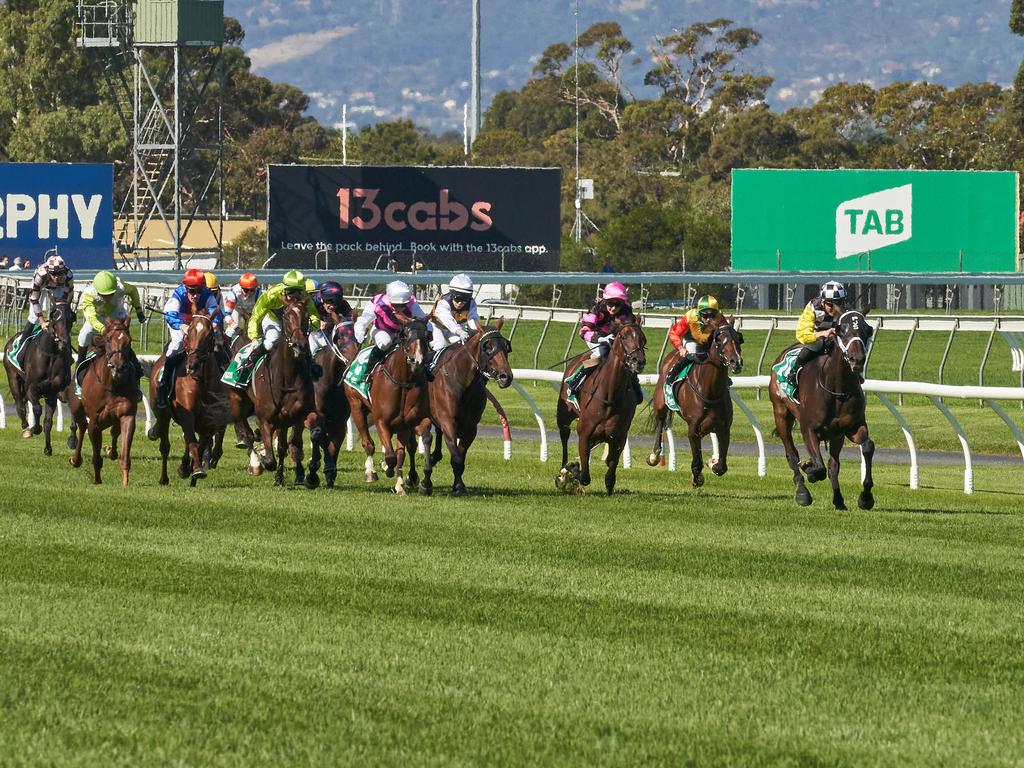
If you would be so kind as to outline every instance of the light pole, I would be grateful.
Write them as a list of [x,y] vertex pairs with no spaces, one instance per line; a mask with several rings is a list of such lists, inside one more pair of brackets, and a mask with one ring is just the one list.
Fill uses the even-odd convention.
[[480,82],[481,71],[480,50],[480,33],[481,29],[480,14],[480,0],[471,0],[472,6],[471,79],[471,90],[470,146],[475,142],[479,130],[481,118],[481,105]]

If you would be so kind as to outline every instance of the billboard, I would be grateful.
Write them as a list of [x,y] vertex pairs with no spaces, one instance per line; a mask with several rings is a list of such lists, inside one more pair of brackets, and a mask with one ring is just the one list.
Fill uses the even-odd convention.
[[274,256],[269,265],[277,268],[368,269],[383,267],[394,257],[403,271],[416,262],[430,270],[555,270],[559,268],[561,170],[556,168],[520,168],[272,165],[268,167],[268,252]]
[[110,268],[113,262],[113,165],[107,164],[0,163],[0,255],[27,258],[36,266],[46,250],[55,247],[72,268]]
[[1018,181],[1017,172],[833,170],[734,170],[732,177],[732,269],[737,270],[863,271],[898,272],[1013,272],[1017,270],[1018,239]]

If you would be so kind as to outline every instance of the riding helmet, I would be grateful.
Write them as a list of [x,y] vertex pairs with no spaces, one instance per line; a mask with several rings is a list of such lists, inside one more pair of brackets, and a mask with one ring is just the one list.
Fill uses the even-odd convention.
[[304,275],[299,270],[289,270],[284,276],[282,281],[284,286],[291,289],[298,289],[305,290],[306,288]]
[[45,264],[46,272],[51,275],[57,276],[65,274],[68,270],[67,266],[63,258],[58,255],[52,255],[46,259]]
[[182,282],[186,287],[195,288],[206,287],[206,279],[203,271],[195,268],[190,268],[184,275]]
[[628,301],[628,289],[620,282],[613,282],[606,285],[602,294],[604,300],[620,300],[624,302]]
[[241,275],[239,282],[240,287],[246,290],[253,290],[259,286],[259,281],[255,274],[251,272],[248,272]]
[[411,301],[412,293],[410,287],[403,281],[393,281],[386,286],[386,297],[391,304],[407,304]]
[[450,291],[455,295],[469,299],[471,298],[475,287],[471,278],[463,272],[454,276],[451,280],[449,284]]
[[210,272],[205,272],[205,283],[207,288],[213,291],[220,290],[219,282],[217,278],[214,273]]
[[335,281],[326,281],[320,287],[320,296],[324,303],[333,304],[339,304],[344,298],[343,290],[341,285]]
[[829,281],[821,287],[820,299],[833,302],[841,302],[846,300],[846,290],[842,283],[833,281]]
[[109,271],[104,270],[97,273],[93,280],[93,287],[97,294],[103,296],[113,295],[118,289],[117,278]]

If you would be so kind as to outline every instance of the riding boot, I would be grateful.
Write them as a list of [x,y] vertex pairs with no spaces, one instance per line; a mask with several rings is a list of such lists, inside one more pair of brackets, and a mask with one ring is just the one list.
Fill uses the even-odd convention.
[[135,371],[136,378],[141,379],[145,374],[144,369],[134,349],[132,349],[128,352],[127,356]]
[[567,393],[578,400],[578,393],[583,383],[589,376],[592,371],[596,369],[596,366],[587,366],[585,362],[571,375],[567,381]]
[[816,355],[815,351],[804,345],[800,350],[796,358],[795,364],[787,376],[787,381],[795,390],[798,380],[797,378],[799,370]]
[[166,357],[161,373],[157,394],[157,408],[165,408],[169,407],[170,401],[170,391],[175,369],[184,357],[183,353],[176,353]]
[[642,404],[646,401],[646,396],[641,386],[637,376],[632,376],[632,387],[637,400],[637,405]]
[[36,326],[36,322],[32,321],[27,321],[26,324],[21,332],[21,339],[20,343],[22,349],[32,334]]
[[257,348],[251,351],[247,358],[241,361],[237,367],[235,375],[235,381],[240,383],[235,386],[244,389],[243,382],[247,385],[248,379],[260,358],[267,352],[261,343]]
[[369,376],[377,365],[383,362],[387,358],[388,351],[380,348],[375,344],[370,347],[371,351],[366,360],[366,376]]
[[666,381],[671,384],[675,382],[683,369],[686,365],[692,362],[685,354],[681,354],[666,375]]
[[88,345],[84,346],[79,346],[77,353],[77,359],[75,363],[76,370],[81,366],[85,359],[88,353]]

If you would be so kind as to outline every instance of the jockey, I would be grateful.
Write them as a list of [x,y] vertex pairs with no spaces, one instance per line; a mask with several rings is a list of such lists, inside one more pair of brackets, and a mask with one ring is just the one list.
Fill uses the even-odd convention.
[[[602,293],[602,298],[594,305],[590,311],[582,316],[579,334],[586,343],[591,352],[589,359],[585,360],[580,368],[581,373],[575,373],[567,379],[567,388],[571,394],[575,395],[584,380],[594,368],[598,366],[610,350],[617,324],[635,322],[635,316],[628,298],[628,290],[621,282],[613,282],[606,285]],[[634,388],[639,402],[643,402],[645,398],[638,380],[634,377]]]
[[[109,321],[127,319],[126,299],[134,309],[139,323],[144,323],[146,319],[137,287],[124,282],[109,271],[100,271],[95,276],[91,284],[82,294],[80,304],[84,318],[84,323],[78,337],[78,357],[76,365],[80,366],[85,358],[90,344],[95,334],[104,332]],[[133,360],[138,376],[142,375],[141,365],[132,351]]]
[[433,328],[432,349],[437,353],[452,343],[459,342],[465,343],[471,334],[465,329],[475,332],[480,329],[480,318],[476,302],[473,298],[474,285],[472,279],[467,274],[457,274],[450,280],[448,292],[437,299],[432,310],[431,317]]
[[672,326],[669,333],[669,340],[678,353],[678,359],[667,374],[666,381],[673,382],[687,364],[702,363],[708,359],[707,349],[712,337],[707,327],[721,314],[718,299],[711,295],[705,295],[699,299],[697,305],[686,312],[679,321]]
[[247,320],[262,292],[256,275],[248,271],[240,277],[239,282],[224,294],[223,306],[225,315],[225,333],[229,339],[233,339],[239,333],[243,317]]
[[28,340],[37,322],[45,329],[47,322],[42,317],[41,295],[45,292],[49,293],[50,301],[71,300],[74,292],[74,281],[73,274],[67,266],[63,258],[55,253],[50,256],[35,270],[29,296],[29,313],[27,323],[20,335],[22,346]]
[[309,335],[309,344],[311,353],[315,357],[318,352],[328,346],[330,336],[335,326],[343,322],[353,320],[354,310],[344,297],[342,286],[335,281],[326,281],[320,287],[313,300],[317,310],[317,314],[321,322],[321,330]]
[[798,353],[795,364],[787,376],[787,382],[795,388],[797,384],[797,374],[800,368],[823,351],[826,339],[835,334],[835,327],[839,317],[845,312],[846,290],[841,283],[830,281],[821,287],[819,294],[806,305],[797,324],[796,335],[797,341],[804,345]]
[[[357,343],[362,344],[372,325],[373,329],[372,339],[373,343],[372,351],[367,361],[366,372],[372,371],[375,365],[383,361],[399,334],[401,327],[398,318],[427,320],[426,315],[413,296],[410,287],[402,281],[393,281],[387,285],[384,293],[377,294],[365,308],[355,324],[354,333]],[[427,372],[428,381],[431,375]]]
[[[306,280],[299,270],[290,270],[284,276],[281,282],[267,289],[255,303],[248,322],[247,333],[252,342],[262,340],[261,346],[265,353],[272,351],[281,335],[280,311],[284,308],[286,301],[296,302],[305,300],[311,326],[319,327],[318,312],[306,288]],[[238,368],[240,381],[248,380],[246,374],[252,370],[262,355],[254,353],[249,355]],[[311,370],[315,379],[318,375],[317,370],[318,366],[314,363]]]
[[223,297],[218,279],[214,273],[208,271],[204,273],[207,288],[213,295],[217,305],[217,321],[215,327],[215,353],[222,369],[226,368],[230,359],[230,344],[225,335],[223,326],[225,318],[223,307]]
[[165,407],[169,404],[170,389],[173,372],[182,359],[185,333],[193,315],[202,313],[210,316],[215,335],[219,328],[221,317],[218,304],[214,294],[208,286],[209,281],[203,271],[193,268],[186,272],[181,283],[175,290],[164,306],[164,318],[170,330],[170,339],[165,351],[165,360],[158,386],[158,398],[157,407]]

